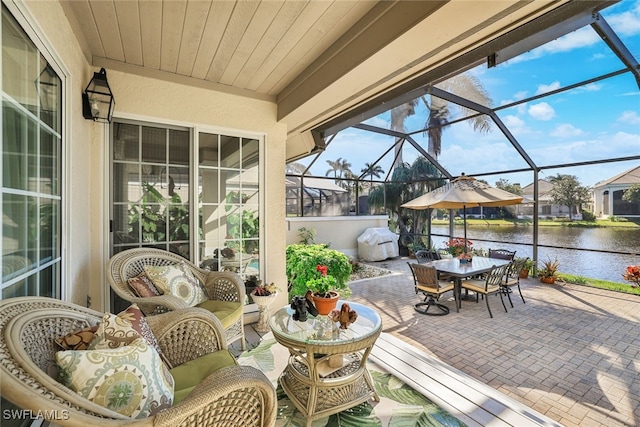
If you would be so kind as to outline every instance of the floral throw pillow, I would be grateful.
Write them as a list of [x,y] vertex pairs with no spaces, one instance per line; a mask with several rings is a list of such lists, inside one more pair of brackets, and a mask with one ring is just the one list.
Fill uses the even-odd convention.
[[142,298],[157,296],[161,295],[161,293],[155,286],[145,273],[141,273],[141,274],[133,278],[128,279],[128,283],[129,285],[136,295]]
[[144,269],[146,274],[156,287],[159,290],[164,294],[169,294],[184,300],[186,304],[192,307],[204,302],[208,299],[202,286],[191,272],[184,262],[175,265],[159,266],[145,266]]
[[145,418],[173,405],[174,381],[166,366],[162,362],[157,352],[143,338],[138,338],[129,345],[111,349],[75,351],[73,350],[56,352],[56,360],[60,370],[60,381],[68,387],[95,403],[126,416],[134,418]]

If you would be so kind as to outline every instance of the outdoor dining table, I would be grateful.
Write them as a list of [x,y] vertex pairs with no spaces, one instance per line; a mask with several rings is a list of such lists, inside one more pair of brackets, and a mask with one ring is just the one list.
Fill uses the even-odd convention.
[[510,260],[477,256],[473,256],[472,262],[463,263],[457,258],[448,258],[432,261],[426,264],[434,266],[439,273],[442,273],[454,278],[454,291],[456,295],[456,309],[457,313],[461,307],[461,285],[462,279],[482,274],[491,271],[494,266],[499,267],[510,263]]

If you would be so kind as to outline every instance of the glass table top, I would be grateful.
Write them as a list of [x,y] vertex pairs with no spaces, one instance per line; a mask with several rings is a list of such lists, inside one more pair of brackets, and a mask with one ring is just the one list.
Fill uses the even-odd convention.
[[[353,302],[348,302],[351,309],[356,311],[358,316],[355,322],[349,325],[347,329],[340,329],[338,322],[334,322],[326,316],[321,315],[316,317],[309,315],[307,321],[303,322],[293,320],[294,310],[287,306],[275,311],[270,320],[270,327],[273,332],[304,344],[320,344],[325,345],[333,343],[341,344],[365,338],[380,331],[381,325],[381,318],[374,310],[364,305]],[[336,309],[340,309],[345,301],[339,300]]]

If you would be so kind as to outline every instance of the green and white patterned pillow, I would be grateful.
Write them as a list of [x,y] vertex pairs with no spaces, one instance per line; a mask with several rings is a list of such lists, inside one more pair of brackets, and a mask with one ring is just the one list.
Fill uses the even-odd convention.
[[207,300],[207,296],[202,286],[189,269],[184,262],[179,264],[164,266],[145,266],[144,271],[156,288],[164,294],[169,294],[177,297],[183,300],[191,307],[195,306]]
[[174,380],[155,349],[142,338],[138,338],[128,345],[112,349],[74,351],[73,350],[56,352],[56,358],[60,371],[60,381],[68,387],[95,403],[126,416],[134,418],[145,418],[173,405]]

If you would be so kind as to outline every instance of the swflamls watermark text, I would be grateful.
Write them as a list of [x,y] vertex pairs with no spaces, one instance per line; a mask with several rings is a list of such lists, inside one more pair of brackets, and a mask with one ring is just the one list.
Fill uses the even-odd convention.
[[38,419],[59,420],[69,420],[69,410],[40,410],[36,411],[27,409],[4,409],[2,412],[2,418],[6,420],[34,420]]

